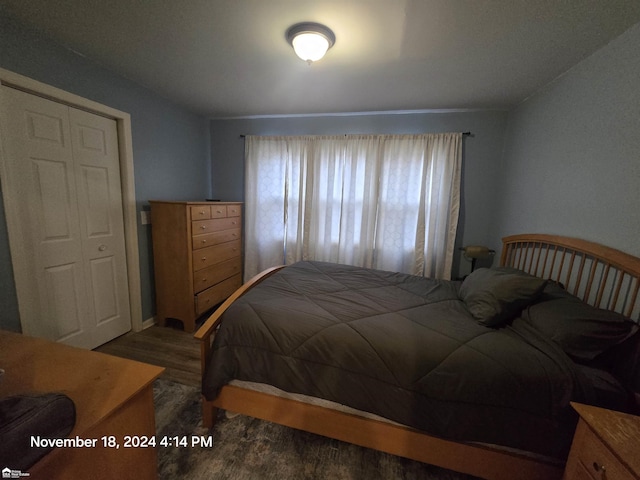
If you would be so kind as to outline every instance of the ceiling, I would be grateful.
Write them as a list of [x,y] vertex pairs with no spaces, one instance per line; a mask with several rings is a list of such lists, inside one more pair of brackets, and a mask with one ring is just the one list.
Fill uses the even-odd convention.
[[[640,0],[99,0],[0,0],[1,11],[74,51],[122,75],[195,112],[212,117],[438,109],[506,109],[514,106],[636,23],[640,22]],[[336,34],[336,43],[323,60],[310,65],[297,58],[284,36],[287,27],[304,20],[326,24]]]

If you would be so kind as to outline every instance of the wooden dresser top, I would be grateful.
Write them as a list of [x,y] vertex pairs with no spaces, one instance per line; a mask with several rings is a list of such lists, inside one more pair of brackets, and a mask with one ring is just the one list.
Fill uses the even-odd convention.
[[76,425],[71,435],[81,435],[151,383],[163,372],[164,368],[32,337],[0,330],[0,368],[4,369],[5,373],[0,381],[0,398],[21,394],[31,394],[55,392],[65,394],[74,401],[76,408]]

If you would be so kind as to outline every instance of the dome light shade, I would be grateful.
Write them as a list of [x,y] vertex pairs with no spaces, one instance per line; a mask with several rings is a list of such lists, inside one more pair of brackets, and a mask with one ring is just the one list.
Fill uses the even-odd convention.
[[302,59],[306,61],[316,61],[322,58],[328,49],[329,43],[325,37],[314,33],[301,33],[292,39],[292,45],[297,55]]
[[301,59],[306,61],[310,64],[315,61],[319,60],[324,56],[328,49],[332,47],[335,42],[335,36],[332,31],[323,25],[309,22],[305,22],[294,25],[287,30],[286,35],[286,39],[292,46],[295,52]]

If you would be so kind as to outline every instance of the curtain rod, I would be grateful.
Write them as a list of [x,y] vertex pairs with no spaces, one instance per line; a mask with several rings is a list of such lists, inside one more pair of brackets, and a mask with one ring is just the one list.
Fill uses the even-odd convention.
[[[465,136],[471,136],[472,134],[472,132],[468,131],[466,132],[462,132],[462,135]],[[248,135],[246,134],[240,134],[240,138],[244,138]],[[345,134],[345,136],[347,135],[349,134]]]

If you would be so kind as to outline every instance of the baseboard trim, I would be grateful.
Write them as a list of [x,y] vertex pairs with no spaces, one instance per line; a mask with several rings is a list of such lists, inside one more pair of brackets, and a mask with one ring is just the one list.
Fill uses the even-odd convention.
[[143,321],[142,324],[142,330],[144,330],[155,325],[156,323],[155,319],[156,318],[152,317],[148,319]]

